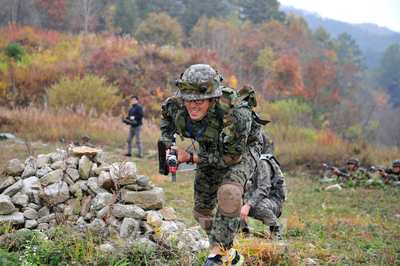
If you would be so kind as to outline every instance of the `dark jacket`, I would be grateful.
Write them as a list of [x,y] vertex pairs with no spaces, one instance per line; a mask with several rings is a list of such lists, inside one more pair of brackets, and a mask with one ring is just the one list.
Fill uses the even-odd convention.
[[132,116],[135,116],[135,118],[134,120],[138,122],[137,126],[142,125],[142,119],[144,116],[142,107],[138,104],[136,104],[132,106],[129,111],[128,118]]

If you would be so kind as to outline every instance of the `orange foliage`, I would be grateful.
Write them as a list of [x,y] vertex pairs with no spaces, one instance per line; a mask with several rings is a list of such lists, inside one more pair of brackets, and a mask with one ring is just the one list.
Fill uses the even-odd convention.
[[322,61],[323,60],[314,60],[313,62],[306,65],[305,70],[305,74],[306,80],[304,88],[304,93],[303,95],[307,98],[311,99],[313,103],[316,103],[323,87],[330,86],[332,80],[334,76],[335,67],[326,60]]
[[316,138],[316,141],[321,144],[327,146],[332,146],[336,145],[340,143],[340,140],[336,134],[330,130],[321,130],[321,131]]

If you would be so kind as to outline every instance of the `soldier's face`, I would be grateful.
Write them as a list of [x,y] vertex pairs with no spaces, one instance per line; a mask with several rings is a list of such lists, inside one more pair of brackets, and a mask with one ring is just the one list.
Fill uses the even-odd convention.
[[400,167],[393,167],[393,171],[396,173],[399,173],[400,171]]
[[348,169],[351,170],[353,170],[355,166],[355,164],[349,163],[348,165]]
[[187,102],[186,100],[185,103],[186,107],[192,120],[195,120],[200,118],[204,116],[209,108],[210,108],[212,102],[211,101],[207,99],[201,104],[196,103],[193,101]]

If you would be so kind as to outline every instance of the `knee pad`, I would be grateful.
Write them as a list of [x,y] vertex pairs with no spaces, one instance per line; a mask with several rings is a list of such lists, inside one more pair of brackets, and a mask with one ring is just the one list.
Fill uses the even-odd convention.
[[233,218],[239,216],[240,214],[243,203],[242,197],[243,193],[243,189],[241,185],[237,182],[226,182],[219,188],[217,197],[219,206],[219,210],[222,215],[229,218]]
[[213,224],[213,219],[215,218],[211,217],[216,213],[216,209],[210,210],[205,209],[201,209],[193,208],[192,212],[194,217],[199,223],[203,230],[204,230],[208,233],[210,232]]

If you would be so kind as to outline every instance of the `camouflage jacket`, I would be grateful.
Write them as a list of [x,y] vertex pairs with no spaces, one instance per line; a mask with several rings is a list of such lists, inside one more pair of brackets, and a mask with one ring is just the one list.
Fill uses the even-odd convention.
[[382,177],[382,179],[387,179],[387,181],[400,181],[400,172],[396,173],[392,170],[394,169],[385,169],[386,174],[387,172],[387,177]]
[[[209,122],[209,118],[215,111],[212,104],[209,110],[204,118],[200,121],[192,121],[186,111],[185,120],[185,131],[183,137],[194,140],[199,137],[197,141],[199,148],[196,152],[199,158],[198,167],[212,167],[217,169],[221,169],[229,167],[225,161],[221,149],[221,145],[219,142],[213,143],[203,140],[200,134],[204,131]],[[244,100],[243,102],[235,107],[232,113],[232,123],[234,123],[237,134],[237,139],[246,142],[251,134],[255,136],[258,139],[245,147],[244,152],[250,152],[257,162],[261,154],[263,140],[261,134],[260,127],[254,127],[252,116],[252,110]],[[170,96],[163,104],[163,110],[160,122],[160,126],[162,137],[172,137],[177,131],[176,121],[178,111],[186,108],[184,104],[181,104]],[[220,133],[224,127],[221,120],[217,131]],[[189,131],[191,135],[189,136]]]
[[349,171],[346,173],[341,172],[339,175],[340,176],[346,177],[347,179],[358,180],[367,180],[371,178],[370,174],[364,168],[360,167],[355,171]]
[[[282,204],[286,199],[287,192],[286,191],[286,185],[283,174],[279,166],[274,159],[266,160],[265,158],[259,160],[257,171],[255,175],[251,179],[247,181],[245,188],[244,203],[248,205],[252,208],[258,204],[262,199],[267,198],[274,200]],[[263,153],[262,158],[265,156]]]

